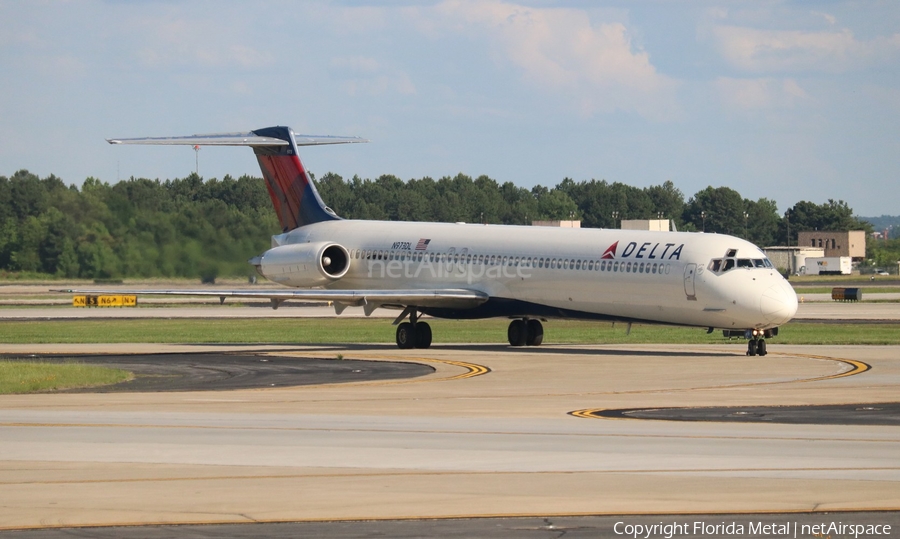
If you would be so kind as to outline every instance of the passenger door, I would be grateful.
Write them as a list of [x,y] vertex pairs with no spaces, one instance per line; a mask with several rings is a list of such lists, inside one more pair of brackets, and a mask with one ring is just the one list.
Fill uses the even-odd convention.
[[695,293],[695,277],[697,264],[692,263],[686,265],[684,273],[684,290],[688,300],[693,301],[697,300]]

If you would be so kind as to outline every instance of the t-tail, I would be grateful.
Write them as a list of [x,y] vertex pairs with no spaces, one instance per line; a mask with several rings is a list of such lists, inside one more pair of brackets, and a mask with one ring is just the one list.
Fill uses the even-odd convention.
[[337,215],[324,204],[299,156],[298,146],[368,142],[358,137],[317,136],[297,135],[288,127],[276,126],[243,133],[232,133],[168,137],[108,139],[109,144],[130,144],[211,146],[250,146],[256,155],[272,202],[282,228],[283,233],[311,223],[339,219]]

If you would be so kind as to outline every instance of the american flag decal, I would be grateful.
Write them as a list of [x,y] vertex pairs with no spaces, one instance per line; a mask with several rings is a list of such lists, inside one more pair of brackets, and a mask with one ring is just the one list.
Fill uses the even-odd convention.
[[416,245],[415,250],[418,251],[422,251],[427,249],[429,243],[430,243],[431,239],[426,239],[422,238],[424,239],[420,239]]

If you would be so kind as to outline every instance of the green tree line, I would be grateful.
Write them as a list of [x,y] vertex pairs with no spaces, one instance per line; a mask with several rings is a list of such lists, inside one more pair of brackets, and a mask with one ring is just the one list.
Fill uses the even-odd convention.
[[[280,230],[263,180],[248,176],[203,180],[197,175],[166,181],[132,178],[111,185],[89,177],[80,188],[67,185],[54,174],[43,179],[22,169],[9,177],[0,176],[0,272],[98,279],[129,277],[198,277],[209,280],[219,276],[247,275],[251,270],[245,261],[269,248],[269,237]],[[354,177],[348,181],[330,172],[316,182],[323,200],[344,218],[362,219],[527,224],[534,220],[580,219],[584,227],[616,228],[623,219],[672,218],[679,230],[725,233],[743,237],[761,246],[795,243],[799,230],[872,229],[854,217],[846,202],[829,200],[823,204],[801,201],[781,215],[772,199],[749,200],[728,187],[708,187],[687,199],[671,182],[645,188],[594,180],[577,182],[567,177],[554,187],[537,186],[528,189],[482,176],[475,178],[461,174],[436,180],[427,177],[405,181],[388,174],[372,180]]]
[[201,277],[213,280],[217,275],[247,275],[246,260],[269,247],[269,235],[279,227],[267,193],[260,179],[248,177],[203,181],[196,175],[164,182],[134,178],[111,185],[92,178],[86,179],[81,189],[68,185],[54,175],[42,179],[24,170],[8,178],[0,176],[0,271],[99,279],[118,277]]

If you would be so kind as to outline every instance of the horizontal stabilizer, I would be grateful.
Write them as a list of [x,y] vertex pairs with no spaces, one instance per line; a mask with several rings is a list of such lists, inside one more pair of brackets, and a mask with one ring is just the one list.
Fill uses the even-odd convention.
[[[170,137],[119,138],[107,139],[110,144],[163,145],[233,146],[289,146],[291,142],[277,138],[257,135],[253,132],[245,133],[226,133]],[[352,143],[362,143],[369,141],[359,137],[328,136],[310,135],[300,135],[294,134],[294,138],[297,146],[305,146]]]

